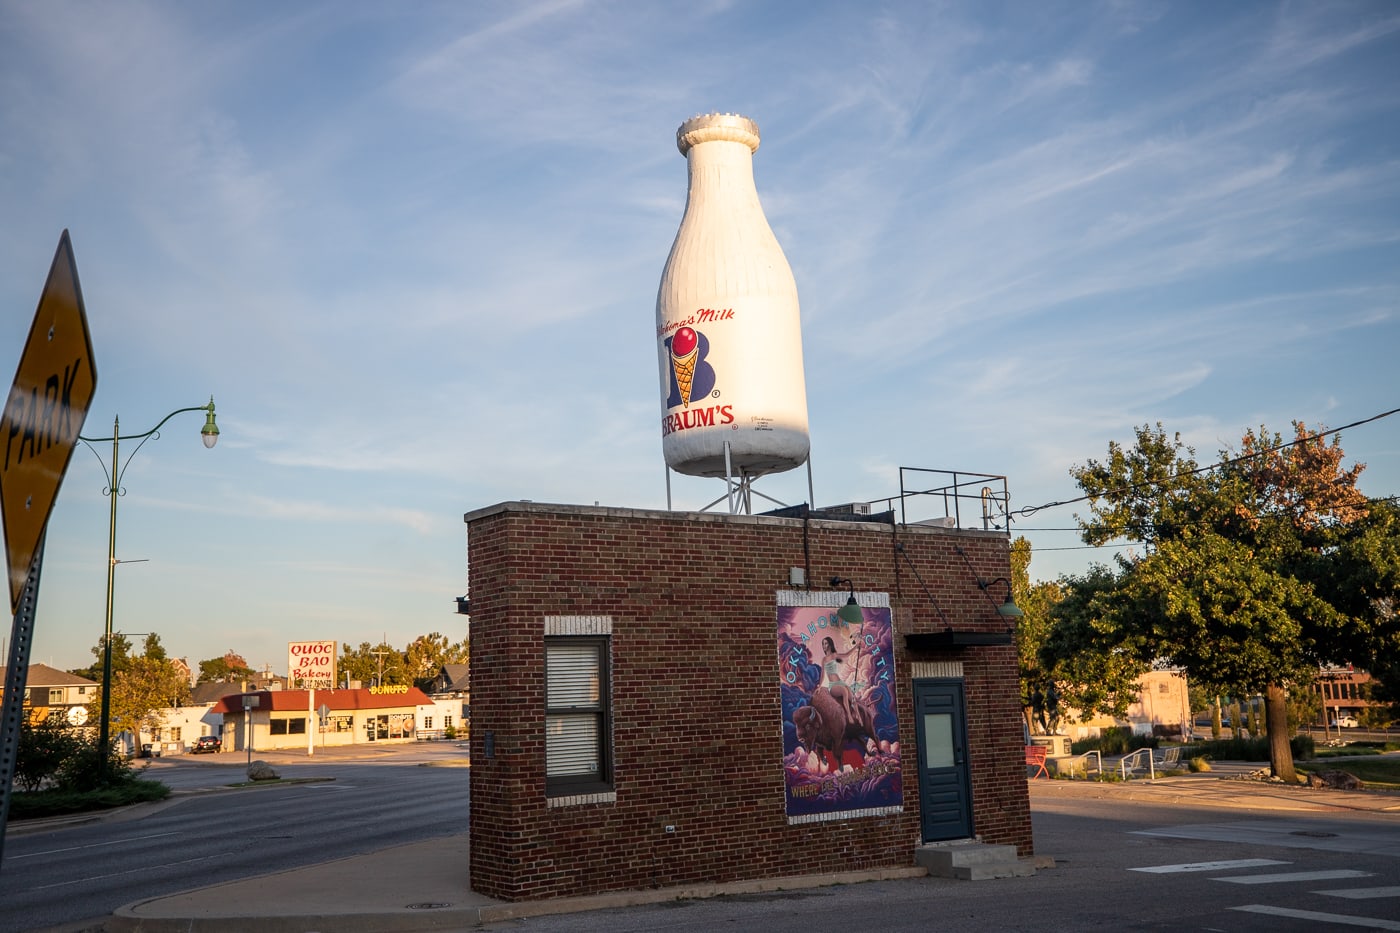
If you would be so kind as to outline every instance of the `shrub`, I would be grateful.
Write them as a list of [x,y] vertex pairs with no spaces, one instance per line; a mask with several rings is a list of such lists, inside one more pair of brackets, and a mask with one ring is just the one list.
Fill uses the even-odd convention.
[[[36,726],[21,733],[20,753],[16,763],[17,780],[25,792],[12,794],[9,814],[12,819],[32,818],[111,808],[146,801],[164,799],[171,791],[162,783],[140,779],[125,757],[114,752],[111,747],[102,750],[94,737]],[[21,761],[25,770],[20,780]]]
[[77,753],[84,743],[82,737],[65,727],[48,720],[32,724],[26,718],[21,724],[14,774],[14,782],[23,792],[35,792],[48,783],[54,782],[65,761]]
[[[1266,761],[1270,760],[1269,741],[1267,737],[1235,738],[1193,743],[1191,747],[1191,751],[1213,760]],[[1308,760],[1315,756],[1315,743],[1310,736],[1300,735],[1290,739],[1290,747],[1295,761]]]
[[1102,755],[1123,755],[1142,748],[1158,748],[1158,737],[1136,735],[1128,728],[1110,727],[1102,730],[1100,736],[1088,738],[1071,743],[1071,751],[1075,754],[1082,754],[1088,751],[1098,750]]
[[56,776],[56,785],[61,790],[82,793],[118,786],[136,780],[130,762],[126,757],[115,752],[112,748],[100,749],[96,738],[85,738],[74,752],[63,763]]
[[85,792],[51,789],[32,793],[16,794],[11,797],[10,819],[40,818],[119,807],[135,803],[165,799],[171,792],[169,787],[161,783],[133,778],[120,785]]

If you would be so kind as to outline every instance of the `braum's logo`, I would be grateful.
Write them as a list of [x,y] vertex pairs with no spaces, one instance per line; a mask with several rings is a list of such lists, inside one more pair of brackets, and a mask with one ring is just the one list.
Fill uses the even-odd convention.
[[716,380],[714,369],[707,361],[710,344],[705,335],[688,326],[679,328],[665,343],[668,349],[671,366],[670,390],[666,406],[668,410],[680,406],[688,409],[692,401],[704,398],[714,391]]

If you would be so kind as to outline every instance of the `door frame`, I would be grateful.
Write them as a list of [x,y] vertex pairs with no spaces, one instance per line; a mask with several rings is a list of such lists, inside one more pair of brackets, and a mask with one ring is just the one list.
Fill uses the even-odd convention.
[[[942,842],[975,837],[975,825],[967,731],[967,711],[965,681],[961,678],[913,678],[911,685],[917,755],[917,776],[920,806],[920,842]],[[936,796],[931,778],[932,772],[926,766],[925,716],[928,712],[939,713],[946,712],[950,717],[953,765],[939,770],[938,795],[946,796],[951,792],[954,796],[955,806],[932,809],[931,800]],[[931,835],[929,827],[939,825],[931,820],[936,813],[951,817],[941,821],[954,828],[950,834],[936,829]],[[927,700],[939,698],[943,709],[926,711]]]

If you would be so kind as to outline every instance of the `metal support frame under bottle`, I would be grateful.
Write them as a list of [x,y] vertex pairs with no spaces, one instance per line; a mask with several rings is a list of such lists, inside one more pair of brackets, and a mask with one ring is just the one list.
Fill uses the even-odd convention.
[[[730,442],[724,441],[726,474],[724,478],[726,485],[726,493],[698,510],[705,513],[722,502],[727,502],[729,514],[752,514],[752,499],[755,495],[785,509],[790,505],[756,490],[753,484],[763,477],[747,475],[741,469],[736,476],[732,463]],[[805,460],[809,491],[808,505],[815,503],[811,460],[810,452]],[[670,475],[671,467],[665,466],[667,510],[673,510]]]

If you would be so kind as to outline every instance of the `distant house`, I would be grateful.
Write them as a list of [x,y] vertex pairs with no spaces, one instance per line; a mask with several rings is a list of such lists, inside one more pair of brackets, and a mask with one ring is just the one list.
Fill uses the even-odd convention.
[[431,712],[425,711],[422,716],[420,738],[428,739],[443,738],[449,735],[465,738],[470,716],[470,697],[469,664],[444,664],[428,690],[435,707]]
[[[41,663],[31,663],[28,668],[23,702],[30,722],[36,724],[47,719],[75,726],[84,726],[88,719],[87,706],[100,696],[100,684],[90,679],[56,669]],[[7,677],[6,667],[0,667],[0,683]]]
[[1101,716],[1081,720],[1077,710],[1062,710],[1058,732],[1076,740],[1100,735],[1104,728],[1130,728],[1134,734],[1148,735],[1190,737],[1191,719],[1187,677],[1180,670],[1151,670],[1138,677],[1139,697],[1128,707],[1125,719]]
[[435,678],[428,692],[434,696],[443,695],[458,695],[466,697],[470,696],[469,665],[451,663],[443,665],[439,673]]

